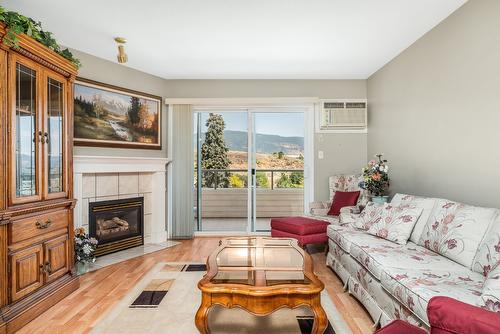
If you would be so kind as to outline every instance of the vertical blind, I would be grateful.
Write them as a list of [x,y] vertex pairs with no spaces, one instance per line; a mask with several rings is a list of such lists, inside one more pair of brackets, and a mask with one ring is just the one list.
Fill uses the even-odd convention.
[[193,171],[194,162],[193,135],[193,114],[191,105],[179,104],[170,105],[172,114],[172,124],[171,128],[173,141],[171,146],[172,154],[172,193],[168,195],[172,197],[172,231],[171,235],[173,239],[187,239],[192,238],[194,231],[194,215],[193,211],[194,203],[193,197],[194,191],[194,186],[193,182],[194,178]]

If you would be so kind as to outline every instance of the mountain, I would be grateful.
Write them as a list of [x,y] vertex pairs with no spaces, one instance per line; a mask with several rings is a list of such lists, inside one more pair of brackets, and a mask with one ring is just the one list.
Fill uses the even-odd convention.
[[[304,137],[285,137],[277,135],[262,134],[256,133],[256,149],[257,153],[270,154],[281,151],[288,155],[296,155],[303,154],[304,150]],[[247,145],[248,139],[248,132],[227,130],[224,133],[225,142],[231,151],[247,151],[248,147]],[[202,133],[202,139],[204,140],[205,133]]]

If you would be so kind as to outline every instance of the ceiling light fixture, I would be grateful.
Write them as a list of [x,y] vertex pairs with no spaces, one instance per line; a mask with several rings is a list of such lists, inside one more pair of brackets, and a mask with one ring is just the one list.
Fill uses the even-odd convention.
[[119,63],[125,63],[128,61],[128,57],[124,50],[124,44],[128,41],[123,37],[117,37],[114,39],[117,44],[118,44],[118,52],[117,59]]

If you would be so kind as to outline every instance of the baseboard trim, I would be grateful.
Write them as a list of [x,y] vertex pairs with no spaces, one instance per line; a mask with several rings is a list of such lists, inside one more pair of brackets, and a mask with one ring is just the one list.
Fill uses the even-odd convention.
[[[69,274],[52,284],[23,299],[18,302],[7,307],[2,310],[2,318],[5,323],[0,326],[0,334],[9,334],[14,333],[31,321],[42,314],[69,294],[78,289],[79,285],[79,281],[78,277]],[[2,326],[5,328],[2,332]]]

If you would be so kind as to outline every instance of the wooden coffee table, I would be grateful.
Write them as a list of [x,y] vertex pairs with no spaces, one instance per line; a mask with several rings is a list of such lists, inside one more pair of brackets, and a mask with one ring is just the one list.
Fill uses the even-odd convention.
[[196,326],[201,333],[209,333],[208,320],[208,313],[211,306],[216,304],[229,308],[239,307],[257,316],[265,316],[283,307],[292,308],[307,306],[311,308],[314,314],[313,334],[321,334],[326,330],[328,323],[327,316],[321,305],[320,295],[325,286],[313,272],[313,263],[311,257],[299,247],[295,239],[256,237],[245,238],[229,238],[221,241],[219,246],[210,256],[207,261],[207,273],[197,284],[202,293],[202,301],[195,317]]

